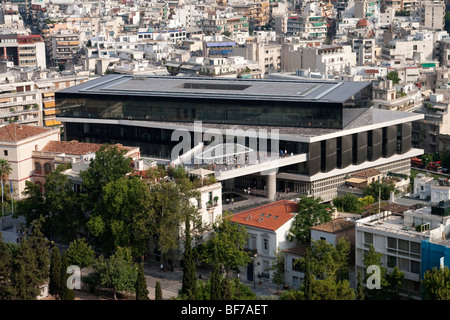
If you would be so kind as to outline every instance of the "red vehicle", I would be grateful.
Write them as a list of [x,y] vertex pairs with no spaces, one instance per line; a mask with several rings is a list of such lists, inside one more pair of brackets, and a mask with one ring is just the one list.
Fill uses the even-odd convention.
[[420,168],[424,168],[424,164],[422,160],[418,158],[414,157],[412,158],[411,159],[411,166],[413,167]]
[[442,173],[442,170],[441,161],[437,161],[435,162],[430,162],[427,167],[428,170],[437,172],[438,173]]

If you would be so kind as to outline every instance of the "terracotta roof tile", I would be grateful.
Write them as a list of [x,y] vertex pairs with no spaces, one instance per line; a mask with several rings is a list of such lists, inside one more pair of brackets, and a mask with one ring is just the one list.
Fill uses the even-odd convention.
[[94,152],[98,151],[103,144],[88,143],[80,142],[74,140],[72,141],[52,141],[48,142],[42,150],[43,151],[49,152],[62,153],[74,155],[83,155]]
[[283,250],[287,253],[288,253],[300,256],[305,256],[306,252],[306,251],[310,246],[309,242],[308,244],[300,244],[290,248]]
[[[70,141],[49,141],[46,145],[42,150],[43,151],[49,152],[62,153],[74,155],[83,155],[97,152],[101,148],[102,144],[81,142],[74,140]],[[117,146],[119,150],[125,149],[129,151],[134,147],[125,147],[120,144],[110,145],[113,146]]]
[[364,170],[351,174],[352,177],[360,177],[367,178],[383,174],[378,170],[374,168],[371,168],[369,169]]
[[292,218],[298,207],[298,203],[293,201],[283,200],[276,202],[235,214],[231,219],[231,221],[244,225],[252,226],[264,229],[275,231]]
[[0,127],[0,141],[20,141],[42,133],[50,131],[54,129],[35,126],[26,125],[20,124],[9,124]]
[[326,223],[312,227],[311,228],[311,229],[335,234],[355,227],[355,223],[344,219],[338,218]]

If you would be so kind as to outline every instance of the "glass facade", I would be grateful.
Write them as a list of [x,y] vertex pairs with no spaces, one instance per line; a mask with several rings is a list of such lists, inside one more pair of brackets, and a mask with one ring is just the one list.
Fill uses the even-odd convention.
[[349,100],[345,104],[337,103],[290,101],[229,99],[191,98],[169,96],[159,97],[112,95],[114,96],[56,92],[56,116],[71,118],[120,119],[127,119],[149,121],[186,122],[201,121],[205,123],[249,125],[301,127],[322,128],[342,129],[345,124],[356,118],[366,109],[362,108],[363,100]]

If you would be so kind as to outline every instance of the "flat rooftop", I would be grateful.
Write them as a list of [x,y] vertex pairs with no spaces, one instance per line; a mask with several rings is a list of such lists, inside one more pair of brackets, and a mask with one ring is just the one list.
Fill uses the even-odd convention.
[[223,79],[189,78],[139,75],[139,76],[112,74],[72,87],[59,91],[63,93],[73,93],[115,95],[162,96],[194,97],[222,99],[247,99],[289,101],[308,101],[336,103],[342,103],[350,99],[363,89],[370,85],[370,82],[350,82],[303,80],[261,80]]

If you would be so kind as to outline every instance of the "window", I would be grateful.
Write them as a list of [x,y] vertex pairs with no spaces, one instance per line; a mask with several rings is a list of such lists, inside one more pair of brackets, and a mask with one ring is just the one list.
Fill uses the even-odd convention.
[[397,264],[397,258],[393,256],[387,256],[387,266],[390,268],[394,268]]
[[388,248],[397,249],[397,240],[396,238],[388,237]]
[[295,271],[301,272],[305,272],[304,267],[304,265],[298,260],[294,258],[292,260],[292,270]]
[[47,174],[51,172],[51,164],[49,163],[45,163],[44,167],[44,171],[46,175]]
[[263,250],[268,251],[269,249],[269,243],[268,239],[263,239]]
[[371,233],[364,232],[364,243],[371,244],[373,244],[373,234]]
[[415,261],[411,260],[411,267],[410,271],[413,273],[419,274],[420,272],[420,262]]
[[39,162],[35,162],[35,173],[37,174],[41,174],[42,172],[42,167],[40,163]]
[[412,242],[411,243],[411,253],[420,254],[421,252],[421,247],[420,243]]
[[398,250],[405,251],[405,252],[409,252],[409,241],[404,240],[400,239],[398,239]]
[[8,156],[8,150],[4,150],[4,156]]

